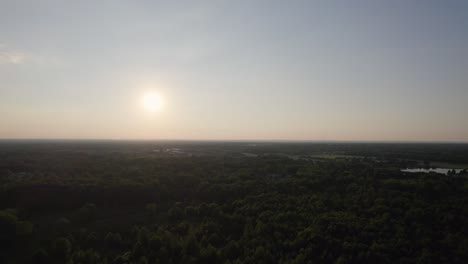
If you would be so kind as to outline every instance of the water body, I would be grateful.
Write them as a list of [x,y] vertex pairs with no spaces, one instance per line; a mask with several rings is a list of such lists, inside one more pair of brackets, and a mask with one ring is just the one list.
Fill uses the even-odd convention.
[[406,168],[408,169],[404,169],[400,170],[403,172],[418,173],[428,173],[433,172],[447,175],[449,171],[454,170],[455,170],[456,173],[458,173],[462,171],[462,169],[458,169],[440,168],[428,168],[430,169],[424,168],[411,168],[413,169]]

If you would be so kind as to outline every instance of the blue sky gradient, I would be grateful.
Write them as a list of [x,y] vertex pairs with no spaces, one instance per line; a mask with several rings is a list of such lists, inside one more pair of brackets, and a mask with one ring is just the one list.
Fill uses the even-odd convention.
[[[0,7],[0,138],[203,139],[330,140],[468,141],[468,1],[226,1],[3,1]],[[147,90],[156,90],[164,99],[164,108],[156,114],[145,112],[139,100]]]

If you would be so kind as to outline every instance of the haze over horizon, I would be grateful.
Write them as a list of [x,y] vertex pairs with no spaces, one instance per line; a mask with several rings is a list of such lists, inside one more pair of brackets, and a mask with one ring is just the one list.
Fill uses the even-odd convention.
[[295,140],[468,142],[468,1],[199,1],[41,1],[3,0],[0,4],[0,139],[137,139],[234,140]]

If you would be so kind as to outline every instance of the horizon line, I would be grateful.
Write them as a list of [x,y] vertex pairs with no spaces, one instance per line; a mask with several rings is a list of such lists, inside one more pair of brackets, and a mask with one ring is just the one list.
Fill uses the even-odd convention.
[[312,139],[308,140],[288,139],[130,139],[120,138],[116,139],[110,138],[0,138],[0,141],[76,141],[108,141],[119,142],[117,141],[126,142],[146,142],[150,141],[157,142],[240,142],[238,143],[247,142],[252,143],[256,142],[267,143],[406,143],[410,144],[412,143],[454,144],[468,144],[468,141],[460,141],[448,140],[444,141],[430,140],[340,140],[336,139],[326,140],[320,140]]

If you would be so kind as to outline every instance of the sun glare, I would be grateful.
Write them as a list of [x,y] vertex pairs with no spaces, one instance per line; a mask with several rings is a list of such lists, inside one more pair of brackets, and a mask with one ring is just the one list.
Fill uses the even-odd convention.
[[144,109],[150,112],[155,112],[159,111],[162,107],[163,104],[162,99],[160,95],[154,92],[149,92],[143,95],[142,102]]

